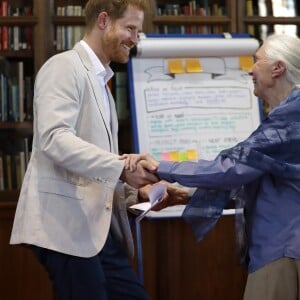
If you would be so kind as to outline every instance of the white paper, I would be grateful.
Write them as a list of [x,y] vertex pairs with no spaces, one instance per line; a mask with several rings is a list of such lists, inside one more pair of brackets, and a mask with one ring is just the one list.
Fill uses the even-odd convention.
[[162,200],[166,192],[166,186],[162,184],[155,184],[157,185],[153,185],[149,192],[149,202],[144,202],[148,204],[148,207],[145,209],[143,211],[136,219],[137,222],[139,222],[150,212],[152,208]]

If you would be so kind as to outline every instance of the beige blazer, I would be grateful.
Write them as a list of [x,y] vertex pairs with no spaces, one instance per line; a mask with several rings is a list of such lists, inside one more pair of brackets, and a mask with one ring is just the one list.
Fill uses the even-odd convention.
[[103,105],[101,88],[88,55],[82,46],[78,42],[72,50],[53,56],[43,65],[37,75],[35,86],[34,105],[34,134],[31,158],[26,172],[17,206],[10,243],[15,244],[23,243],[36,245],[65,253],[82,257],[90,257],[97,254],[102,248],[106,240],[111,223],[115,235],[126,244],[129,254],[133,255],[133,244],[126,211],[126,196],[131,194],[131,200],[136,198],[136,190],[124,190],[124,185],[118,181],[125,162],[118,159],[117,131],[118,125],[114,102],[109,91],[109,98],[111,110],[111,125],[107,119]]

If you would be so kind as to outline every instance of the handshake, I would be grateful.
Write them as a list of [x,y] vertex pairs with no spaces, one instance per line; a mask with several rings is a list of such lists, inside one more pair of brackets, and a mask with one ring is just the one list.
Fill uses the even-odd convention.
[[154,159],[150,154],[146,153],[140,154],[125,154],[120,157],[120,159],[125,160],[125,164],[123,172],[121,176],[121,179],[129,184],[135,188],[140,188],[148,184],[153,184],[159,181],[157,174],[157,170],[159,162]]
[[153,158],[150,154],[146,153],[140,154],[124,154],[119,158],[125,161],[124,168],[120,179],[135,188],[140,188],[146,185],[151,184],[158,183],[159,179],[157,175],[157,169],[159,164],[158,161]]
[[125,154],[119,157],[120,159],[125,160],[124,168],[122,173],[120,179],[133,187],[139,190],[139,198],[146,202],[149,198],[149,192],[152,186],[158,182],[163,183],[166,187],[166,192],[162,200],[158,204],[153,207],[153,210],[160,210],[168,206],[176,205],[181,204],[185,204],[188,202],[189,194],[189,190],[186,188],[181,188],[160,179],[157,173],[159,162],[153,158],[150,154],[146,153],[140,154]]

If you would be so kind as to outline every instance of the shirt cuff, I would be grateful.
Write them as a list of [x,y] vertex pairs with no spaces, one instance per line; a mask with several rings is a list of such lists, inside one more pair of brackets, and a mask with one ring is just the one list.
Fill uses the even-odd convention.
[[172,169],[175,164],[176,164],[175,162],[167,161],[161,161],[159,164],[158,168],[157,173],[160,178],[161,179],[165,180],[169,182],[175,182],[172,177]]

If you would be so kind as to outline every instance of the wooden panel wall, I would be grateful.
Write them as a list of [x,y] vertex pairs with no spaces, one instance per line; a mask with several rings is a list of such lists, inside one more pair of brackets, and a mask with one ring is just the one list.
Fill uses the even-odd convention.
[[54,298],[50,282],[46,273],[42,267],[36,260],[29,248],[22,246],[13,246],[9,245],[10,236],[15,209],[15,202],[0,202],[0,300],[53,300]]
[[[209,300],[242,300],[245,283],[247,274],[244,268],[238,265],[237,261],[234,226],[234,216],[224,216],[210,234],[202,241],[197,243],[192,233],[190,228],[182,219],[164,220],[143,220],[141,228],[142,236],[144,268],[144,283],[153,300],[183,300],[181,299],[194,300],[202,299]],[[137,260],[135,260],[135,265],[137,269]]]
[[[201,242],[197,243],[188,225],[182,219],[170,220],[142,220],[142,233],[144,268],[144,282],[152,300],[197,300],[201,299],[210,300],[242,300],[246,276],[245,270],[237,264],[237,260],[234,233],[234,216],[224,216],[219,222],[213,231]],[[0,300],[33,300],[37,299],[48,300],[55,300],[47,274],[39,263],[35,259],[30,249],[22,246],[9,246],[9,241],[15,208],[15,202],[0,203]],[[137,271],[137,256],[132,263]]]

